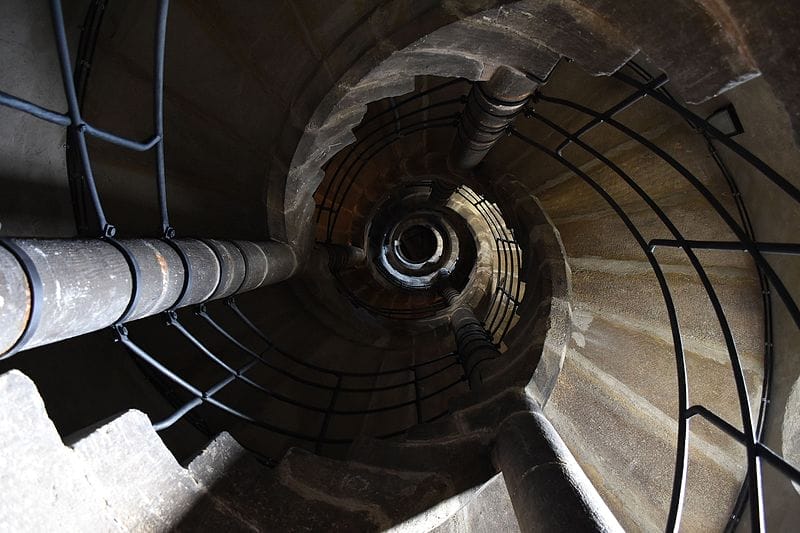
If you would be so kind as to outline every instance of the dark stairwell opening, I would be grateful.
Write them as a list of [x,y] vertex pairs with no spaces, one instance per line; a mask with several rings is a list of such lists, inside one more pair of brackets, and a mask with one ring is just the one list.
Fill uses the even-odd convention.
[[[400,2],[322,4],[295,0],[261,5],[159,0],[127,3],[95,0],[66,5],[11,1],[1,26],[0,175],[6,192],[0,200],[0,402],[4,477],[19,496],[0,508],[0,525],[18,529],[165,529],[524,530],[792,529],[797,522],[798,406],[798,210],[795,73],[787,60],[797,48],[791,6],[726,2],[716,7],[648,2],[623,9],[589,2],[452,3],[428,5]],[[785,38],[777,44],[758,38],[768,30]]]

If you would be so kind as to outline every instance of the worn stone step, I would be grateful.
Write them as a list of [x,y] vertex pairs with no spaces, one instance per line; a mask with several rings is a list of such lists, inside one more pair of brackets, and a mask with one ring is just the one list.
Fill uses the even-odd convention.
[[98,484],[96,488],[125,529],[154,531],[170,529],[176,525],[201,496],[202,488],[184,468],[180,466],[153,428],[147,416],[139,411],[131,410],[97,427],[72,445],[73,450],[82,460],[87,471],[92,473]]
[[55,427],[48,416],[42,399],[34,383],[17,369],[0,375],[0,469],[5,499],[0,507],[0,531],[121,531],[125,529],[123,524],[117,521],[80,457],[64,445]]
[[445,478],[435,473],[402,472],[348,461],[341,461],[320,457],[300,449],[293,448],[285,455],[277,469],[285,483],[299,493],[317,497],[321,500],[345,507],[366,510],[382,529],[388,528],[420,513],[452,494],[452,488]]
[[415,533],[421,531],[429,531],[433,533],[461,533],[491,531],[499,531],[515,533],[520,531],[502,473],[498,473],[484,483],[466,490],[446,499],[427,509],[422,513],[394,526],[388,530],[394,533]]
[[[578,310],[575,315],[577,326],[574,332],[566,355],[584,358],[596,367],[597,371],[625,385],[633,400],[647,402],[666,416],[676,420],[678,409],[678,395],[675,354],[672,344],[643,330],[613,321],[600,315],[588,316]],[[732,392],[736,390],[730,363],[685,350],[690,403],[703,405],[728,421],[736,427],[741,428],[740,407]],[[697,424],[692,426],[695,435],[729,455],[720,456],[720,460],[734,461],[741,445],[709,425]],[[760,368],[750,368],[744,373],[750,396],[752,412],[756,413],[760,402],[762,374]]]
[[484,434],[446,436],[440,439],[412,440],[382,440],[365,437],[360,438],[351,446],[348,456],[350,461],[398,471],[423,472],[434,472],[447,479],[455,491],[459,492],[482,483],[495,473],[486,444]]
[[[584,310],[587,317],[601,315],[620,323],[626,323],[637,329],[649,330],[671,343],[671,333],[667,311],[658,283],[648,262],[640,261],[626,261],[586,257],[569,257],[569,263],[572,271],[573,309]],[[747,368],[755,369],[761,367],[763,354],[763,325],[760,292],[757,281],[748,270],[715,266],[708,271],[733,333],[737,348]],[[727,352],[719,325],[708,297],[692,267],[685,265],[662,265],[676,309],[683,338],[688,350],[720,361],[727,360]]]
[[[569,352],[557,384],[544,411],[604,500],[626,529],[654,531],[663,529],[671,496],[677,433],[677,426],[673,419],[639,396],[628,386],[605,373],[588,359],[575,352]],[[733,503],[744,475],[744,454],[735,462],[731,462],[729,454],[720,452],[719,448],[696,439],[691,440],[683,527],[688,531],[722,530],[728,518],[728,506],[719,502]]]
[[183,518],[176,530],[183,531],[211,530],[304,531],[377,531],[380,526],[367,506],[342,505],[334,498],[328,498],[313,491],[298,490],[293,481],[280,471],[267,468],[246,451],[229,435],[221,434],[189,465],[189,472],[207,489],[202,498]]

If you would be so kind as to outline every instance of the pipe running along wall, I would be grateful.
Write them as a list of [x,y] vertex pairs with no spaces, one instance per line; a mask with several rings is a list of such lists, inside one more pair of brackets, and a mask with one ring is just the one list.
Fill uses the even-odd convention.
[[100,239],[5,239],[0,246],[0,359],[18,351],[44,345],[98,330],[118,323],[146,317],[165,311],[227,297],[288,279],[297,271],[297,258],[289,245],[275,242],[230,241],[207,239],[178,239],[174,240],[136,239],[115,241]]

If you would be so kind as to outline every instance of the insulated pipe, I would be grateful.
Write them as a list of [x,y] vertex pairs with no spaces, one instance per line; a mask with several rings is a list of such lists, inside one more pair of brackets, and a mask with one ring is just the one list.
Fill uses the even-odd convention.
[[324,246],[328,256],[328,265],[331,271],[334,272],[351,269],[364,264],[366,261],[366,256],[365,251],[361,248],[349,245],[327,244]]
[[459,293],[449,282],[449,275],[440,273],[437,280],[438,290],[452,309],[450,313],[450,325],[455,337],[458,352],[460,356],[464,370],[469,382],[470,388],[474,390],[480,388],[485,380],[483,374],[486,370],[484,363],[496,359],[501,355],[489,334],[475,315],[473,309],[467,304],[458,302]]
[[436,206],[445,206],[454,192],[458,189],[458,185],[454,184],[451,182],[437,179],[432,182],[431,187],[431,191],[429,197],[429,201]]
[[511,124],[538,85],[517,70],[503,66],[496,70],[492,77],[487,82],[476,82],[470,91],[448,159],[449,168],[464,170],[473,168],[478,165]]
[[182,239],[171,240],[137,239],[114,241],[99,239],[4,239],[0,244],[0,358],[24,349],[40,346],[101,329],[122,321],[134,320],[169,310],[227,297],[288,279],[297,269],[297,260],[290,246],[275,242],[265,242]]

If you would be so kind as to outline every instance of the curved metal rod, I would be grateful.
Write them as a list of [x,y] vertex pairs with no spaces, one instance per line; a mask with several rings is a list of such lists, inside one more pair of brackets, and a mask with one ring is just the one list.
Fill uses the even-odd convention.
[[637,81],[623,73],[618,71],[611,76],[638,89],[667,107],[678,113],[695,127],[706,132],[742,158],[790,196],[795,202],[800,203],[800,190],[773,169],[762,160],[727,136],[706,121],[683,106],[664,95],[657,90]]
[[[186,329],[177,318],[177,314],[171,314],[168,324],[176,328],[178,332],[188,340],[212,361],[230,374],[233,379],[239,380],[260,392],[274,399],[309,411],[344,416],[363,415],[399,409],[414,404],[416,400],[408,401],[375,408],[352,410],[339,410],[313,405],[287,396],[278,392],[268,389],[249,378],[226,363],[216,355]],[[434,392],[420,398],[421,401],[438,394],[464,380],[460,378],[454,382]],[[260,357],[253,357],[251,363],[259,362]]]
[[155,134],[158,139],[156,147],[156,163],[157,187],[162,233],[164,237],[170,238],[174,236],[174,230],[170,228],[167,200],[164,141],[164,63],[169,0],[160,0],[158,6],[156,29],[156,43],[154,51],[154,80],[153,84],[154,112],[154,120]]
[[[748,443],[748,472],[753,471],[751,479],[754,483],[758,477],[758,462],[754,452],[754,445],[757,440],[750,410],[750,400],[741,363],[731,330],[720,301],[706,272],[694,251],[685,241],[683,235],[655,201],[627,174],[618,166],[582,140],[536,112],[531,112],[530,115],[572,141],[602,162],[631,187],[647,204],[674,237],[679,242],[701,282],[713,307],[725,341],[734,374],[743,426],[750,439]],[[761,524],[760,509],[756,508],[753,512],[753,520]],[[752,494],[757,497],[760,492],[760,484],[756,488],[751,484]],[[652,254],[653,247],[651,243],[650,248]],[[679,416],[685,416],[684,412]]]
[[[760,288],[762,296],[762,306],[764,314],[764,358],[760,405],[756,427],[756,436],[759,441],[764,434],[771,391],[773,360],[773,345],[772,306],[769,283],[763,270],[756,264]],[[745,231],[751,241],[756,242],[755,232],[746,206],[743,201],[737,185],[730,171],[714,146],[713,140],[706,130],[697,128],[693,123],[684,117],[687,123],[704,137],[708,150],[728,185],[732,195]],[[725,533],[732,533],[740,521],[743,510],[749,498],[750,476],[748,472],[743,482],[730,517],[725,529]],[[654,80],[653,76],[632,59],[627,65],[648,84]],[[667,99],[677,105],[681,105],[671,94],[665,86],[658,89]],[[763,243],[755,243],[760,251],[764,254]],[[742,250],[746,251],[746,247],[741,247]],[[690,243],[689,246],[698,247]]]
[[78,149],[89,193],[103,236],[114,236],[115,230],[107,221],[96,186],[85,136],[85,125],[82,119],[74,82],[68,45],[64,24],[61,0],[50,0],[50,8],[60,69],[65,97],[68,105],[68,114],[71,124],[76,127],[75,135],[78,145]]
[[421,363],[417,363],[409,366],[400,368],[375,372],[348,372],[324,367],[309,363],[279,348],[241,311],[233,300],[229,300],[228,305],[246,326],[264,341],[272,350],[289,359],[308,368],[312,369],[335,376],[354,377],[375,377],[400,373],[423,367],[445,359],[451,357],[458,357],[454,351]]
[[[305,385],[327,390],[338,390],[342,392],[355,393],[369,393],[394,389],[414,385],[415,381],[413,380],[397,384],[378,387],[355,387],[337,386],[329,385],[308,379],[303,378],[291,372],[271,363],[265,359],[259,354],[247,347],[214,320],[205,310],[197,311],[197,315],[204,319],[215,330],[238,348],[259,361],[270,369],[287,377],[294,381]],[[458,361],[453,361],[445,366],[417,379],[420,381],[428,379],[443,372],[452,367],[458,365]]]
[[[606,124],[613,127],[644,146],[663,160],[690,182],[717,212],[726,224],[736,235],[738,239],[746,245],[747,249],[758,265],[763,270],[781,298],[796,326],[800,329],[800,309],[783,283],[740,225],[736,222],[709,189],[682,165],[665,151],[650,141],[631,129],[610,117],[603,117]],[[599,118],[601,114],[588,107],[563,99],[539,95],[540,100],[568,107]]]
[[[661,267],[644,238],[625,212],[607,191],[578,167],[547,147],[531,139],[512,128],[511,135],[538,149],[577,175],[601,196],[617,214],[643,251],[656,277],[666,306],[672,334],[675,354],[678,386],[678,407],[680,413],[684,413],[688,406],[688,394],[687,371],[680,328],[674,303],[666,278]],[[676,457],[673,480],[673,496],[667,523],[667,531],[677,531],[683,508],[686,485],[686,473],[688,465],[688,420],[683,416],[679,416]]]

